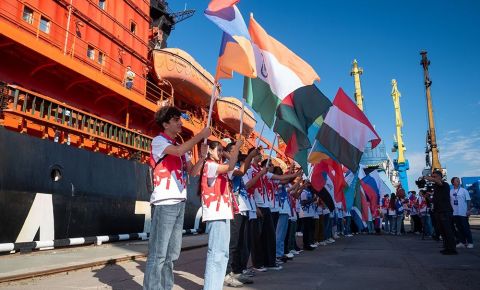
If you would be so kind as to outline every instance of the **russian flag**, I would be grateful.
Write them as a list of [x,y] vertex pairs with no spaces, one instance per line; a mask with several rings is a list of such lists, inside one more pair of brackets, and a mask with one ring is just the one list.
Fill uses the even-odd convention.
[[370,203],[371,210],[374,217],[376,217],[376,213],[378,212],[378,207],[380,198],[380,194],[378,186],[376,181],[372,176],[368,175],[365,176],[365,177],[361,179],[361,185],[367,199]]
[[235,4],[240,0],[212,0],[208,6],[204,13],[206,17],[217,25],[223,32],[222,41],[217,65],[216,80],[223,78],[233,78],[233,71],[237,72],[245,76],[252,78],[256,78],[256,66],[254,53],[248,29],[242,16]]

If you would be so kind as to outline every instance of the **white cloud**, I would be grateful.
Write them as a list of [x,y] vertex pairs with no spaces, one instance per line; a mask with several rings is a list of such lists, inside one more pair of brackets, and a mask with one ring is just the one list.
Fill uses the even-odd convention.
[[423,152],[409,152],[407,155],[407,160],[408,158],[410,168],[407,172],[408,178],[409,190],[417,190],[417,186],[415,184],[415,180],[419,179],[417,178],[421,176],[422,176],[422,172],[424,168],[426,163],[425,160],[425,153]]
[[467,135],[462,134],[458,131],[453,133],[447,132],[444,138],[439,140],[440,156],[442,165],[447,166],[448,176],[471,176],[480,175],[480,130],[476,130]]

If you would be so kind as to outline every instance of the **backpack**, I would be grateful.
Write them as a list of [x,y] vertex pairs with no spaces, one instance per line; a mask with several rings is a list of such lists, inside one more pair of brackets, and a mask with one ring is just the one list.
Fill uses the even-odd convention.
[[146,184],[147,192],[150,194],[152,194],[154,190],[155,186],[154,185],[154,173],[157,166],[164,160],[167,155],[166,153],[165,155],[161,157],[158,161],[154,163],[154,160],[152,156],[147,171],[146,180]]

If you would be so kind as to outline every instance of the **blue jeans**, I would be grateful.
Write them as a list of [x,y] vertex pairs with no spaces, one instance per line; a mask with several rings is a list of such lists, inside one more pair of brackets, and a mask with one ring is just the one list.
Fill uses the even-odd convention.
[[430,215],[421,215],[421,219],[423,231],[424,235],[429,236],[433,235],[432,234],[432,224]]
[[390,227],[390,233],[392,234],[396,234],[397,230],[397,216],[395,215],[390,215],[388,216]]
[[204,282],[204,290],[216,290],[223,289],[223,285],[229,256],[230,228],[230,220],[216,220],[212,221],[207,221],[206,232],[207,230],[209,236],[205,271]]
[[384,218],[384,232],[389,233],[390,231],[390,226],[392,225],[389,225],[390,220],[388,215],[385,215]]
[[153,211],[151,229],[149,241],[149,250],[146,265],[143,288],[144,290],[156,289],[169,290],[173,288],[174,283],[173,264],[178,258],[180,254],[182,239],[182,234],[185,206],[185,202],[181,202],[173,205],[161,205],[153,206]]
[[332,218],[327,214],[328,215],[323,215],[325,223],[324,228],[324,236],[325,240],[327,240],[332,237]]
[[351,233],[351,216],[346,216],[345,219],[345,225],[344,234],[346,235],[350,235]]
[[280,257],[284,256],[284,243],[287,232],[288,226],[288,221],[289,217],[288,214],[279,214],[279,216],[276,229],[276,257]]
[[374,233],[374,230],[373,221],[368,221],[367,224],[368,233]]
[[343,219],[341,218],[337,218],[337,233],[340,234],[338,235],[343,234],[344,230],[343,232]]
[[403,213],[398,215],[397,214],[396,227],[396,232],[397,234],[401,234],[403,220],[404,218]]

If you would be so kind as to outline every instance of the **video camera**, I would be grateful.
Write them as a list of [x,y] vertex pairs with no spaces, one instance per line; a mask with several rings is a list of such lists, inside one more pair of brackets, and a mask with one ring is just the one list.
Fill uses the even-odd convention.
[[419,177],[415,182],[415,183],[419,189],[423,189],[427,192],[433,192],[433,187],[434,183],[426,180],[423,177]]

